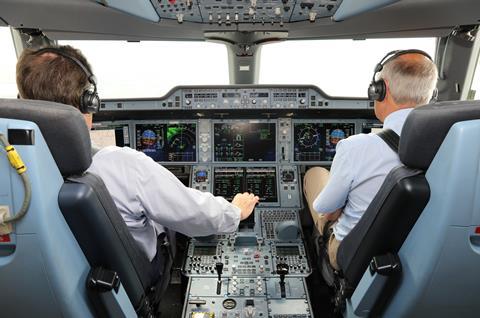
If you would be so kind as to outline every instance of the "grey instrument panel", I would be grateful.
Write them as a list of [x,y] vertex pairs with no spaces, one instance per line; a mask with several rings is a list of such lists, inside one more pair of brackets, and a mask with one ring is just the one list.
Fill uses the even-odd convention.
[[110,100],[102,101],[100,111],[147,110],[182,110],[186,111],[199,110],[231,110],[254,109],[287,109],[296,110],[313,109],[317,110],[336,109],[373,109],[373,104],[370,100],[335,97],[328,96],[316,86],[251,85],[243,86],[183,86],[175,87],[163,97],[148,99]]
[[343,0],[153,0],[151,1],[160,17],[166,19],[177,20],[180,24],[185,21],[199,23],[217,24],[226,26],[245,23],[276,24],[284,25],[283,23],[302,21],[309,21],[313,22],[318,18],[332,17]]

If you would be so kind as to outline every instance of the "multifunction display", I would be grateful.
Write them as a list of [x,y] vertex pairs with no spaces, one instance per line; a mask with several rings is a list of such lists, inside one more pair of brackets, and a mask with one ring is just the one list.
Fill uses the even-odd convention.
[[195,162],[197,158],[196,154],[197,150],[196,143],[196,123],[190,123],[174,124],[166,123],[157,123],[153,124],[139,124],[135,125],[136,141],[136,149],[143,152],[157,162]]
[[294,160],[300,162],[307,161],[331,161],[335,155],[336,151],[336,147],[339,141],[355,134],[355,123],[313,123],[294,123]]
[[221,162],[245,162],[264,161],[271,162],[276,160],[276,127],[274,123],[258,123],[236,122],[234,123],[214,123],[214,161]]
[[250,192],[258,196],[259,196],[261,202],[278,202],[277,190],[276,173],[275,167],[218,167],[214,169],[214,195],[222,196],[228,200],[232,200],[237,193]]

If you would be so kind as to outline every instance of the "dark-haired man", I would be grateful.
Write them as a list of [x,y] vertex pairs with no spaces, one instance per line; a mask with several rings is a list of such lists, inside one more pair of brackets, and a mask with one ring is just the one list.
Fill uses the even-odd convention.
[[[94,155],[92,164],[88,171],[98,176],[103,180],[130,232],[150,261],[154,260],[157,250],[157,238],[166,228],[191,236],[204,236],[212,234],[232,232],[237,228],[239,221],[247,218],[260,198],[250,193],[237,194],[231,203],[222,198],[184,186],[172,173],[141,152],[126,147],[122,148],[112,146],[101,149]],[[24,50],[17,63],[17,84],[21,98],[51,101],[70,105],[82,110],[86,108],[81,101],[86,90],[92,91],[91,86],[96,86],[91,78],[92,74],[91,67],[80,51],[69,46],[59,46],[52,48],[44,48],[38,51]],[[92,125],[92,114],[84,113],[87,125],[90,129]]]

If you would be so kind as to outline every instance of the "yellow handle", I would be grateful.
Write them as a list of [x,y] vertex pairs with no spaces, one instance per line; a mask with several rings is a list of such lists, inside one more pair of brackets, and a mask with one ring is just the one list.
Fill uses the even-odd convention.
[[16,150],[13,146],[10,145],[5,147],[7,154],[8,159],[13,168],[15,168],[18,174],[23,174],[26,170],[26,168],[20,156]]

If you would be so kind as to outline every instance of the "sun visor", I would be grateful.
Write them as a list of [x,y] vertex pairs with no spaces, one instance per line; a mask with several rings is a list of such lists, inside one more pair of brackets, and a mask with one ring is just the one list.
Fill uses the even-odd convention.
[[333,17],[333,21],[340,21],[345,20],[354,16],[387,6],[394,3],[400,0],[343,0],[338,9],[335,13]]
[[155,10],[154,6],[152,4],[149,0],[97,0],[95,1],[107,7],[115,9],[131,15],[132,15],[154,22],[159,22],[160,18]]

